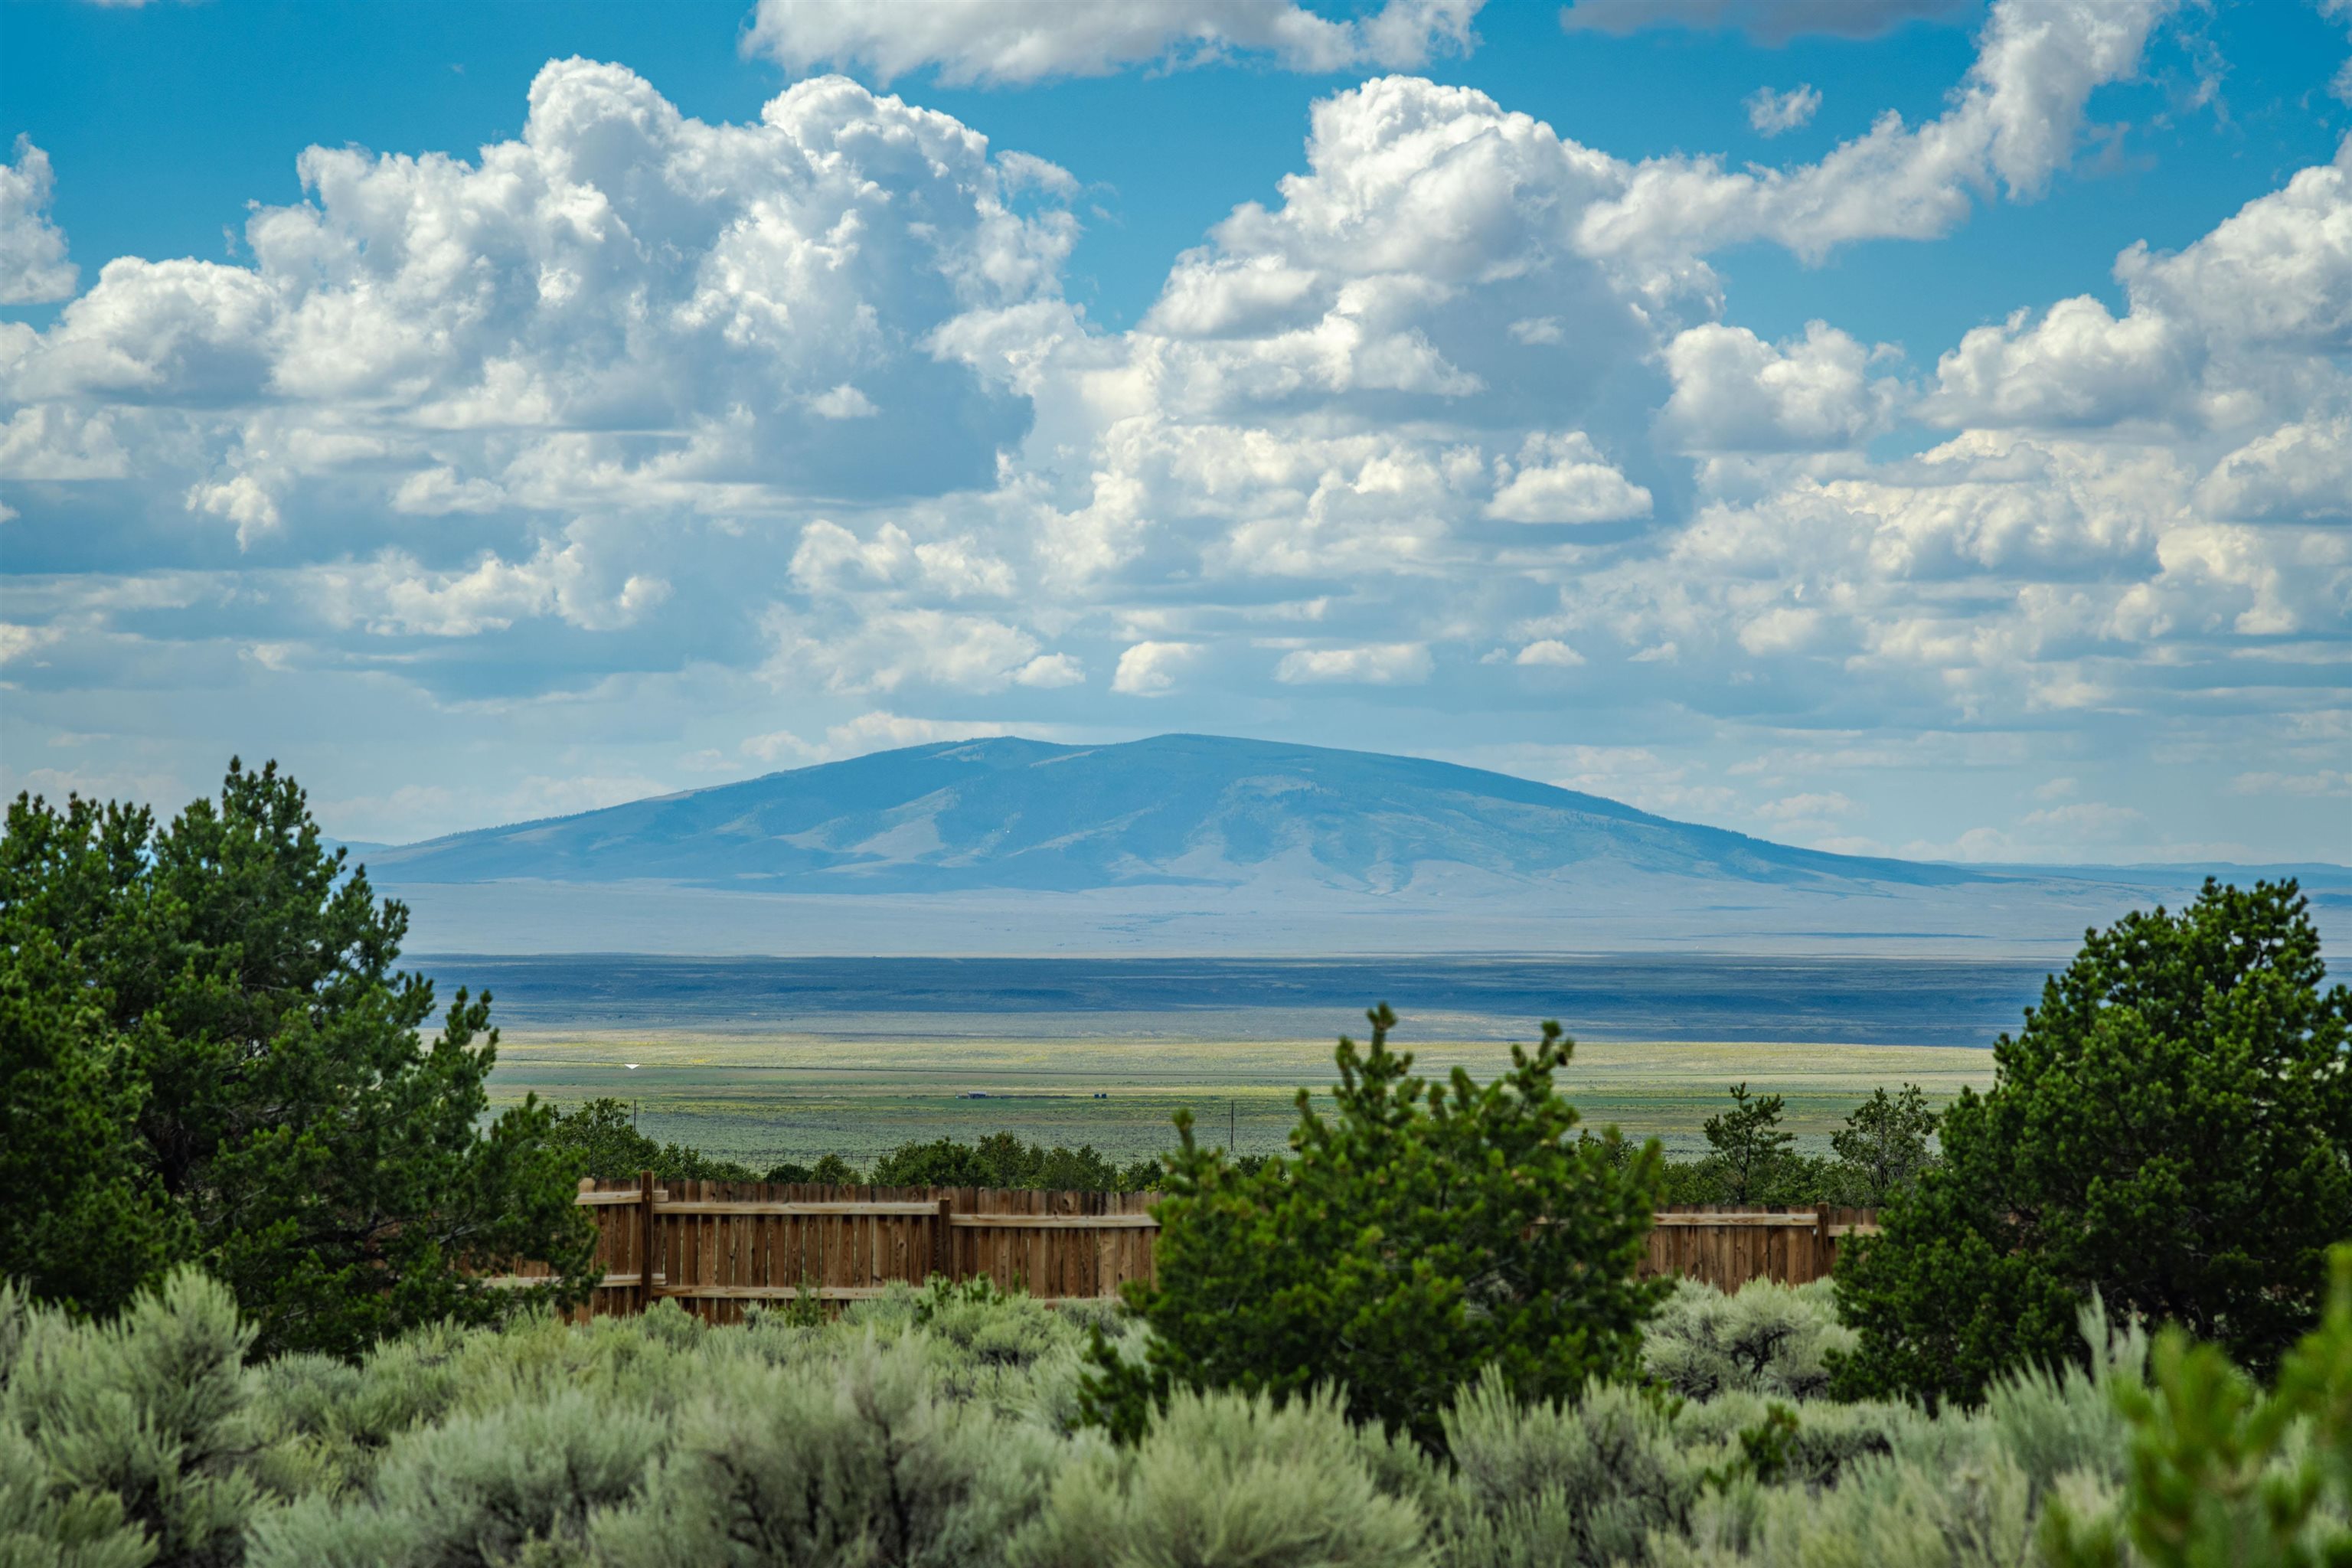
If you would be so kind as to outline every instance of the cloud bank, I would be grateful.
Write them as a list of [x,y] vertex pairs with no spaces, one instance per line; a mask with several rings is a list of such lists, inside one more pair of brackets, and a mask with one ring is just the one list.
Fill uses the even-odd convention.
[[[1817,257],[1864,237],[1922,239],[1948,231],[1977,203],[2047,189],[2081,134],[2086,101],[2134,69],[2164,5],[2007,0],[1940,119],[1883,121],[1825,160],[1737,173],[1708,158],[1621,160],[1475,90],[1387,74],[1317,101],[1298,167],[1173,260],[1155,303],[1131,331],[1101,331],[1067,298],[1070,176],[945,115],[826,75],[796,83],[751,122],[709,124],[624,67],[551,61],[518,136],[472,158],[311,148],[299,162],[306,199],[253,212],[249,264],[110,260],[47,327],[0,323],[0,476],[7,480],[13,573],[0,653],[10,685],[12,787],[123,787],[182,763],[196,788],[237,716],[264,707],[305,735],[414,756],[431,736],[466,736],[488,774],[415,795],[341,796],[346,832],[387,837],[476,824],[524,789],[517,754],[571,758],[584,776],[685,782],[676,772],[788,764],[865,744],[999,731],[1120,733],[1171,726],[1432,749],[1835,848],[2061,858],[2226,848],[2133,805],[2021,805],[1990,838],[1877,837],[1852,778],[1874,770],[2080,773],[2095,744],[2137,767],[2210,765],[2300,800],[2290,780],[2340,777],[2352,603],[2352,150],[2293,174],[2171,253],[2135,247],[2115,260],[2121,315],[2094,299],[2020,301],[2010,318],[1909,359],[1825,320],[1773,340],[1736,320],[1708,256],[1735,243]],[[763,6],[761,21],[882,69],[967,71],[972,80],[1114,68],[1175,48],[1215,6],[1125,13],[1116,31],[1005,56],[957,6],[929,13],[907,56],[869,59],[856,12]],[[0,184],[9,275],[75,287],[62,240],[42,216],[52,177],[23,147]],[[1572,748],[1467,742],[1446,716],[1570,713],[1610,742]],[[1437,38],[1471,11],[1394,5],[1357,25],[1346,47],[1385,48],[1391,17]]]

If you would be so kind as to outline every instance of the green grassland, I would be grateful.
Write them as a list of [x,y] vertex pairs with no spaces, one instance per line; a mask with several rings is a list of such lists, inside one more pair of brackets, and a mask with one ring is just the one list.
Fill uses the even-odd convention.
[[[1009,1131],[1036,1143],[1092,1146],[1121,1162],[1171,1147],[1173,1112],[1191,1107],[1207,1141],[1249,1152],[1279,1152],[1296,1118],[1293,1096],[1300,1084],[1326,1091],[1335,1076],[1330,1042],[1098,1037],[1021,1038],[592,1032],[570,1030],[505,1035],[491,1087],[495,1101],[512,1104],[528,1091],[566,1106],[600,1095],[635,1102],[645,1133],[752,1163],[837,1152],[862,1163],[903,1142]],[[1877,1086],[1917,1082],[1936,1103],[1991,1080],[1991,1053],[1979,1048],[1842,1045],[1593,1042],[1580,1044],[1561,1087],[1591,1123],[1661,1138],[1676,1153],[1702,1146],[1701,1127],[1735,1081],[1787,1097],[1786,1127],[1818,1150],[1853,1106]],[[1507,1044],[1413,1042],[1419,1069],[1441,1074],[1459,1064],[1482,1081],[1508,1065]]]

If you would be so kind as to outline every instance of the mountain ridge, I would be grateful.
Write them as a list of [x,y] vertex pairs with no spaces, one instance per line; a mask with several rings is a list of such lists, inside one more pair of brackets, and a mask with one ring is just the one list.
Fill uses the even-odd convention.
[[[1733,954],[2062,955],[2129,909],[2190,900],[2206,868],[1983,867],[1840,856],[1660,816],[1605,797],[1428,759],[1212,736],[1170,735],[1106,746],[1067,746],[1014,737],[932,743],[369,852],[360,858],[377,887],[410,904],[413,947],[443,952],[971,956],[1714,952]],[[2305,884],[2336,950],[2352,919],[2352,870],[2309,866]]]
[[1068,746],[1016,737],[938,742],[575,813],[453,834],[368,855],[370,871],[397,880],[457,884],[520,879],[593,883],[644,879],[770,892],[1071,891],[1152,886],[1211,888],[1298,881],[1380,897],[1449,881],[1548,884],[1658,875],[1782,884],[1843,881],[1946,887],[2000,876],[1975,868],[1832,854],[1658,816],[1602,796],[1437,760],[1226,737],[1173,734],[1102,746]]

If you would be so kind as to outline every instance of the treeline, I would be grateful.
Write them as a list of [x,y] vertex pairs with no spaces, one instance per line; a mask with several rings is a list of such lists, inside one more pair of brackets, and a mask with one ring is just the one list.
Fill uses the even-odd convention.
[[[598,1098],[554,1113],[549,1142],[588,1176],[623,1181],[647,1170],[663,1180],[946,1186],[1116,1193],[1152,1191],[1165,1177],[1165,1160],[1148,1156],[1121,1164],[1087,1145],[1048,1147],[1003,1131],[971,1143],[950,1138],[904,1143],[884,1153],[867,1172],[835,1152],[809,1163],[757,1163],[716,1157],[674,1141],[664,1144],[636,1131],[629,1106],[615,1098]],[[1895,1095],[1879,1089],[1846,1119],[1827,1156],[1805,1154],[1781,1127],[1783,1097],[1752,1094],[1745,1083],[1730,1087],[1731,1107],[1704,1125],[1709,1152],[1696,1159],[1666,1161],[1662,1169],[1661,1202],[1667,1205],[1831,1205],[1874,1207],[1911,1184],[1935,1160],[1932,1142],[1937,1118],[1917,1085],[1906,1085]],[[1281,1156],[1243,1155],[1234,1163],[1252,1172]],[[1620,1140],[1612,1157],[1629,1161],[1638,1144]]]
[[1728,1089],[1733,1105],[1703,1125],[1709,1152],[1695,1160],[1669,1160],[1664,1168],[1664,1202],[1669,1205],[1812,1205],[1877,1207],[1909,1189],[1937,1160],[1933,1142],[1937,1119],[1917,1085],[1905,1085],[1893,1095],[1882,1087],[1851,1113],[1832,1139],[1828,1156],[1808,1154],[1795,1148],[1795,1137],[1782,1129],[1783,1097],[1774,1094],[1752,1095],[1744,1082]]
[[1120,1193],[1150,1190],[1163,1170],[1158,1158],[1142,1158],[1122,1166],[1087,1144],[1074,1150],[1029,1142],[1007,1131],[971,1142],[947,1138],[905,1143],[883,1154],[867,1172],[830,1152],[810,1163],[786,1161],[761,1164],[715,1157],[675,1142],[662,1143],[635,1131],[629,1107],[616,1099],[598,1098],[554,1113],[549,1144],[576,1164],[580,1173],[602,1180],[624,1180],[647,1171],[663,1180],[971,1187]]

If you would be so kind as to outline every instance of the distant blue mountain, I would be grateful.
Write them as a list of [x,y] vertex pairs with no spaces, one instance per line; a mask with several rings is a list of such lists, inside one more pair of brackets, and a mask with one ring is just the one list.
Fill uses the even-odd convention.
[[1656,816],[1604,798],[1482,770],[1420,759],[1231,738],[1173,735],[1088,748],[1009,738],[916,746],[552,819],[463,833],[365,856],[371,874],[391,882],[447,884],[517,879],[589,883],[640,879],[769,893],[933,893],[988,889],[1065,892],[1151,887],[1276,890],[1286,885],[1363,894],[1473,895],[1517,885],[1622,887],[1658,877],[1833,890],[1843,885],[1949,887],[2000,879],[1976,869],[1826,854]]

